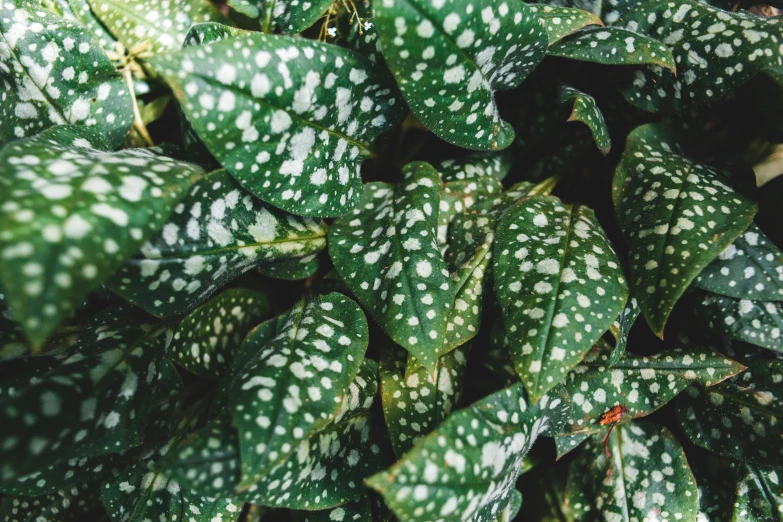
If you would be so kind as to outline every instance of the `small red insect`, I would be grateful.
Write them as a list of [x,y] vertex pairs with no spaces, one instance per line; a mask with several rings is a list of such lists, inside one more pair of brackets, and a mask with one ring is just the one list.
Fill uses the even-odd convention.
[[608,450],[608,440],[611,433],[617,422],[628,412],[628,408],[624,405],[618,405],[601,415],[599,421],[599,425],[604,426],[611,423],[611,426],[606,436],[604,443],[604,447],[607,458],[612,458]]

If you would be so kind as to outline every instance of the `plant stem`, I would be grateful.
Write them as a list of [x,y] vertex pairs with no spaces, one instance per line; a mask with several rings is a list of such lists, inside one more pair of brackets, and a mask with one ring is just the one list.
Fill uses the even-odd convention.
[[141,116],[134,90],[132,74],[129,68],[123,69],[123,75],[129,90],[132,102],[132,106],[134,117],[133,127],[139,134],[148,146],[153,147],[156,145],[151,138]]

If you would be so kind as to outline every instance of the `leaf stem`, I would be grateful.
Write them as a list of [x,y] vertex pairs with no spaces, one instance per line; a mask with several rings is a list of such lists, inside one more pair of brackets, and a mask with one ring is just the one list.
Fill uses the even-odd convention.
[[149,147],[153,147],[156,145],[151,138],[141,116],[134,90],[132,74],[130,68],[125,68],[123,71],[123,76],[129,89],[132,102],[132,106],[134,117],[133,127],[139,134]]
[[273,14],[276,2],[276,0],[272,0],[266,11],[264,24],[262,30],[265,35],[271,33],[272,28]]

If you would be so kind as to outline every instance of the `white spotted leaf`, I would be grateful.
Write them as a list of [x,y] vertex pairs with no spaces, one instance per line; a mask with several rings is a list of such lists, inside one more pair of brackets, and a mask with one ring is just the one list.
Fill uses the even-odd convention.
[[384,466],[386,462],[373,432],[378,421],[370,410],[377,394],[377,364],[370,360],[364,360],[354,380],[344,392],[337,414],[326,427],[295,443],[291,452],[250,487],[239,493],[240,473],[239,439],[224,410],[218,417],[174,447],[162,468],[182,484],[212,496],[228,496],[237,500],[278,507],[313,510],[325,509],[353,501],[361,495],[360,484],[363,479]]
[[204,496],[194,491],[185,489],[156,469],[157,454],[153,459],[146,460],[132,466],[103,484],[100,489],[101,500],[112,522],[139,522],[155,520],[174,522],[211,522],[217,520],[224,522],[235,522],[239,520],[243,504],[229,499],[217,499]]
[[735,182],[727,172],[694,162],[679,149],[676,135],[670,127],[654,124],[638,127],[629,135],[623,156],[614,176],[612,194],[617,222],[627,244],[630,286],[645,318],[655,334],[662,338],[665,324],[674,306],[696,276],[749,226],[757,209],[755,204],[732,187]]
[[286,34],[300,33],[315,24],[318,20],[332,4],[332,0],[293,1],[289,0],[227,0],[228,5],[236,11],[250,18],[258,20],[264,32],[269,32],[274,29]]
[[[37,484],[39,491],[45,492],[44,486],[58,488],[67,484],[50,484],[39,472],[50,466],[66,471],[78,461],[112,454],[140,445],[145,435],[145,427],[150,416],[162,365],[165,338],[163,325],[149,324],[119,308],[110,308],[93,319],[81,334],[77,346],[69,350],[37,357],[27,364],[25,370],[3,381],[0,391],[0,420],[5,427],[0,456],[0,489],[14,491],[13,481],[45,480]],[[66,479],[75,475],[71,473],[65,473]],[[56,480],[64,480],[58,472]]]
[[222,22],[226,20],[210,1],[202,0],[87,0],[93,13],[108,30],[128,49],[143,45],[148,52],[159,53],[180,48],[185,40],[186,35],[192,24],[209,21]]
[[0,519],[4,522],[30,521],[41,522],[54,522],[86,519],[86,515],[94,511],[98,505],[98,500],[94,490],[96,484],[82,483],[71,488],[62,489],[50,494],[33,497],[16,497],[8,495],[4,495],[0,504]]
[[677,399],[677,417],[687,440],[710,451],[736,460],[764,465],[774,462],[780,462],[783,457],[783,425],[779,422],[783,415],[783,361],[771,359],[755,359],[747,362],[748,369],[730,381],[706,390],[696,386],[691,387]]
[[733,298],[766,301],[783,301],[783,254],[756,225],[752,224],[740,236],[699,273],[693,284],[701,289]]
[[707,329],[726,337],[735,339],[783,353],[783,303],[776,301],[759,301],[744,299],[738,299],[708,292],[699,291],[694,293],[694,315],[700,319]]
[[758,466],[747,464],[739,464],[735,472],[736,482],[734,509],[733,516],[735,520],[745,520],[752,522],[783,521],[783,487],[780,480],[783,470],[778,462],[776,466]]
[[591,351],[582,363],[569,373],[563,383],[572,403],[572,414],[564,433],[569,434],[588,434],[604,432],[608,429],[600,424],[601,416],[620,404],[628,410],[618,422],[618,425],[649,414],[665,405],[690,385],[714,386],[744,370],[744,366],[709,349],[693,348],[683,348],[668,351],[648,357],[636,356],[627,353],[610,367],[610,352],[599,350]]
[[298,215],[329,217],[343,215],[357,203],[361,190],[360,167],[362,160],[373,155],[372,142],[401,119],[405,107],[387,73],[356,53],[339,47],[299,38],[249,33],[154,57],[149,63],[169,84],[196,133],[219,162],[249,191],[266,202]]
[[406,362],[409,358],[406,351],[398,347],[388,346],[382,351],[379,367],[379,374],[384,417],[395,454],[400,457],[410,449],[419,439],[432,431],[447,418],[460,400],[469,351],[471,343],[467,343],[438,358],[437,370],[432,374],[420,365],[415,371],[406,372]]
[[326,247],[327,226],[322,221],[290,215],[254,197],[246,191],[224,170],[211,172],[195,183],[157,234],[150,238],[108,281],[108,286],[126,300],[156,316],[168,316],[188,312],[206,300],[218,289],[254,267],[265,267],[269,269],[284,261],[305,265],[312,261],[312,256]]
[[609,438],[608,451],[612,457],[608,458],[604,452],[602,435],[595,436],[581,446],[579,454],[570,467],[565,501],[573,513],[574,519],[587,522],[610,520],[625,521],[649,519],[649,513],[668,513],[671,520],[697,521],[698,490],[683,449],[667,428],[648,422],[635,422],[616,427]]
[[177,325],[167,352],[169,357],[180,366],[193,374],[207,379],[218,380],[225,375],[232,360],[234,352],[251,329],[259,323],[269,313],[270,305],[266,295],[256,291],[240,288],[231,288],[222,292],[190,313]]
[[470,520],[476,522],[495,522],[500,512],[511,502],[516,481],[520,474],[523,459],[539,435],[553,435],[560,430],[568,414],[567,402],[557,394],[542,397],[535,406],[526,398],[523,386],[519,383],[486,397],[467,408],[453,413],[433,432],[419,441],[404,457],[387,470],[373,476],[367,481],[368,485],[382,494],[387,504],[401,522],[436,519],[444,521]]
[[548,41],[547,33],[538,16],[524,3],[458,0],[380,0],[373,3],[375,18],[385,60],[410,108],[419,120],[440,138],[461,147],[476,150],[494,150],[507,148],[513,140],[514,132],[510,125],[501,118],[495,100],[495,92],[516,88],[544,57]]
[[599,17],[588,11],[571,7],[565,7],[557,5],[544,5],[530,4],[529,9],[540,18],[547,33],[549,47],[569,35],[574,33],[587,26],[596,25],[602,26],[604,24]]
[[59,323],[106,279],[164,223],[172,208],[203,171],[200,167],[164,156],[167,149],[128,149],[109,153],[100,148],[102,141],[95,131],[82,126],[54,127],[38,136],[7,144],[0,152],[0,167],[5,174],[0,180],[0,190],[9,197],[0,208],[0,217],[5,223],[0,236],[0,277],[12,312],[22,326],[33,348],[40,347]]
[[572,87],[566,86],[562,86],[559,95],[559,103],[572,105],[572,111],[567,121],[579,121],[585,124],[590,130],[595,142],[602,154],[607,154],[611,147],[611,139],[602,113],[593,97]]
[[498,224],[494,252],[494,272],[495,290],[501,307],[512,352],[511,356],[518,374],[534,401],[556,386],[583,357],[610,326],[623,308],[629,294],[620,263],[592,210],[580,205],[564,205],[556,198],[549,196],[535,196],[523,200],[507,211]]
[[443,343],[447,320],[454,296],[447,267],[437,243],[437,221],[442,182],[436,171],[427,163],[414,163],[405,167],[402,180],[395,186],[384,183],[370,183],[365,186],[360,204],[351,214],[334,222],[329,233],[329,254],[343,281],[390,338],[414,355],[419,362],[430,370],[435,368],[439,351]]
[[[257,482],[280,463],[295,447],[291,442],[298,442],[327,426],[338,413],[342,393],[350,385],[359,369],[368,341],[367,323],[362,311],[354,302],[337,292],[309,300],[304,298],[289,311],[274,338],[258,348],[257,355],[245,365],[235,381],[230,400],[233,421],[239,432],[242,467],[242,486],[249,486]],[[256,344],[252,334],[243,342]]]
[[778,17],[761,17],[743,10],[729,12],[696,0],[681,0],[675,3],[662,0],[653,0],[644,3],[642,8],[628,10],[615,25],[655,38],[669,47],[677,65],[676,76],[672,71],[657,67],[648,67],[637,70],[635,80],[623,91],[626,100],[640,108],[651,111],[682,111],[717,102],[762,71],[780,74],[782,53],[780,41],[783,36],[783,21]]
[[612,366],[622,357],[625,352],[631,330],[641,312],[636,299],[632,295],[628,300],[623,310],[610,328],[610,332],[615,339],[615,344],[609,357],[608,365]]
[[547,50],[548,55],[586,62],[611,65],[652,65],[672,71],[676,69],[675,59],[668,47],[654,38],[616,27],[590,28],[576,33],[559,41]]
[[113,148],[122,144],[133,120],[130,94],[125,83],[116,72],[114,66],[89,31],[72,21],[56,16],[30,4],[21,3],[16,8],[12,2],[7,1],[0,4],[0,74],[4,95],[0,103],[0,144],[37,134],[56,125],[79,124],[91,127],[100,133]]

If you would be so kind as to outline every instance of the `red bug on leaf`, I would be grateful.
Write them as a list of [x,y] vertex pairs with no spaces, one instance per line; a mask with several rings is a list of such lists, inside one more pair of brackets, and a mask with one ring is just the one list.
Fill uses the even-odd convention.
[[624,405],[618,405],[601,415],[598,423],[602,426],[609,424],[611,425],[604,442],[604,448],[607,458],[612,458],[608,450],[608,440],[611,433],[617,422],[628,412],[628,408]]

